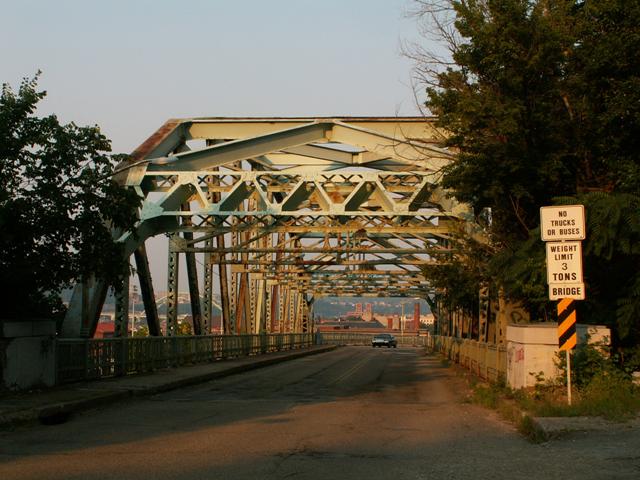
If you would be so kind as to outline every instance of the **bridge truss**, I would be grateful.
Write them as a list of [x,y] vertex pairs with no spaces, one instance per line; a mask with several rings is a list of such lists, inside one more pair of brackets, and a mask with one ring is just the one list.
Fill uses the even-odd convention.
[[[144,240],[161,233],[169,237],[167,335],[174,334],[177,326],[178,258],[185,255],[195,334],[210,333],[213,295],[219,293],[224,333],[305,332],[312,328],[310,311],[314,300],[323,296],[402,296],[427,298],[432,292],[422,273],[422,266],[435,262],[435,254],[448,251],[451,232],[468,214],[466,207],[455,202],[438,185],[442,168],[452,160],[452,153],[440,147],[442,138],[430,119],[420,117],[355,117],[347,118],[199,118],[168,121],[133,153],[130,160],[118,168],[117,181],[136,191],[143,201],[135,231],[116,234],[129,255],[134,255],[151,334],[161,334]],[[96,280],[77,287],[62,331],[65,336],[92,336],[108,286]],[[116,334],[126,335],[127,281],[118,286]],[[196,269],[197,258],[202,257],[203,274]]]

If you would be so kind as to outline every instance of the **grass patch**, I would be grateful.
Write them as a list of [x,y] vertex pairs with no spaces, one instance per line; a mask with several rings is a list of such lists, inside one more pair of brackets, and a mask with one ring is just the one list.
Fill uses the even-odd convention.
[[522,396],[519,392],[515,392],[502,384],[476,383],[472,383],[472,399],[473,403],[495,410],[501,418],[515,425],[518,431],[532,442],[536,443],[540,443],[547,440],[543,431],[539,428],[530,415],[526,414],[521,404]]
[[587,385],[582,389],[580,399],[576,406],[580,415],[599,416],[612,420],[620,421],[629,419],[637,415],[640,411],[640,388],[632,383],[624,373],[615,371],[604,371],[595,375]]
[[566,395],[566,386],[554,384],[538,386],[533,389],[513,391],[506,387],[498,385],[481,383],[473,385],[473,402],[489,408],[498,409],[506,402],[516,403],[519,408],[533,416],[549,417],[596,416],[615,421],[623,421],[634,417],[640,413],[640,389],[631,382],[623,373],[610,371],[596,374],[587,385],[573,391],[573,405],[568,405]]
[[517,425],[518,431],[527,438],[534,443],[542,443],[548,440],[547,436],[543,430],[539,427],[537,423],[533,421],[532,417],[528,415],[523,415]]
[[[482,382],[469,373],[465,374],[471,389],[468,401],[497,411],[502,418],[513,423],[521,433],[534,442],[540,442],[546,440],[544,432],[539,428],[533,417],[570,417],[583,416],[600,417],[612,421],[625,421],[640,415],[640,386],[633,383],[630,372],[624,370],[602,346],[596,344],[583,346],[574,353],[572,364],[572,405],[567,405],[566,364],[564,355],[558,357],[557,365],[561,373],[559,377],[550,381],[544,379],[541,372],[533,375],[537,381],[536,387],[514,391],[501,382],[491,384]],[[450,360],[442,359],[442,364],[447,367]]]
[[472,384],[473,392],[472,398],[474,403],[481,405],[487,408],[496,409],[498,405],[500,398],[501,394],[495,386],[490,384],[477,384],[473,385]]
[[514,391],[501,384],[480,383],[470,378],[472,392],[470,400],[474,403],[494,410],[504,419],[514,424],[521,433],[532,442],[539,443],[547,440],[545,434],[538,426],[532,417],[564,417],[587,416],[601,417],[613,421],[624,421],[633,418],[640,413],[640,388],[632,383],[629,377],[623,372],[615,370],[607,370],[596,373],[586,385],[576,389],[573,393],[573,405],[567,405],[566,386],[559,383],[538,384],[534,389]]
[[574,386],[571,407],[567,401],[567,390],[562,381],[539,383],[535,388],[519,392],[519,402],[523,409],[535,416],[549,417],[595,416],[614,421],[624,421],[634,417],[640,413],[640,388],[633,383],[628,375],[617,369],[604,369],[592,375],[589,381],[580,386]]

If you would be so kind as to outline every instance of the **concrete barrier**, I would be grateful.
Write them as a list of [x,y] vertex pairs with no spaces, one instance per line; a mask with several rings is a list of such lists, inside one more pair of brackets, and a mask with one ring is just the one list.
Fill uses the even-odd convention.
[[[497,345],[460,338],[434,335],[429,338],[429,349],[444,354],[450,359],[468,369],[481,378],[491,381],[504,380],[509,387],[517,389],[535,386],[539,378],[552,379],[558,376],[559,372],[556,364],[558,349],[557,323],[546,323],[512,324],[507,326],[506,345]],[[578,346],[587,343],[599,345],[609,345],[610,330],[605,326],[577,324]]]
[[[558,326],[554,321],[547,323],[523,324],[511,324],[507,326],[507,383],[510,388],[517,389],[535,386],[540,378],[549,380],[558,376],[559,372],[556,364],[558,356]],[[577,324],[578,345],[583,345],[587,343],[602,345],[609,345],[610,329],[603,326]]]
[[10,390],[23,390],[41,387],[49,387],[54,385],[56,379],[55,364],[55,322],[47,320],[19,321],[5,321],[0,321],[0,362],[2,373],[2,388]]

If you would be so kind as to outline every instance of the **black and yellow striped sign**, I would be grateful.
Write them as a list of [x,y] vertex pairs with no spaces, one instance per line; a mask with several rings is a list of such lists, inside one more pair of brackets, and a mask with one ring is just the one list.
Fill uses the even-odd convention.
[[572,350],[576,345],[577,341],[576,324],[577,316],[576,312],[577,304],[575,300],[568,298],[564,298],[559,301],[557,306],[558,318],[558,326],[559,348],[561,350]]

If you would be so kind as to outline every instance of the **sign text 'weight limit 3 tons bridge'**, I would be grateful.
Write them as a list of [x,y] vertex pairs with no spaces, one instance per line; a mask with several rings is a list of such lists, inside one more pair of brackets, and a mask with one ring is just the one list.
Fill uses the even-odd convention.
[[[355,117],[346,118],[213,118],[169,120],[134,152],[128,163],[118,166],[117,181],[136,191],[143,201],[135,231],[115,233],[128,255],[134,255],[151,335],[161,334],[144,240],[163,233],[169,237],[167,335],[176,333],[179,255],[185,255],[195,334],[210,333],[213,291],[218,290],[225,333],[302,332],[311,330],[310,309],[315,299],[324,296],[404,296],[425,298],[432,293],[424,278],[421,267],[434,261],[434,254],[447,251],[450,235],[468,215],[467,208],[449,197],[438,185],[441,168],[451,161],[452,153],[438,146],[442,140],[431,119],[420,117]],[[76,287],[62,332],[65,337],[84,337],[93,335],[109,284],[94,279]],[[117,287],[116,335],[127,335],[128,287],[126,279]],[[195,264],[199,255],[205,271],[200,278]]]

